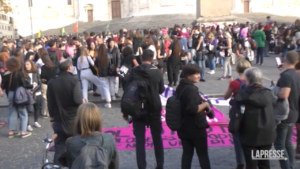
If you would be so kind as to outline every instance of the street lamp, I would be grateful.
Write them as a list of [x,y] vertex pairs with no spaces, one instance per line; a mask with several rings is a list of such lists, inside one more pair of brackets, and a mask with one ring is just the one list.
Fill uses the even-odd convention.
[[32,0],[28,0],[28,3],[30,11],[30,15],[31,29],[31,34],[33,40],[34,38],[33,27],[32,14],[32,9],[31,8],[33,7]]
[[201,0],[196,0],[196,19],[200,18],[201,16]]

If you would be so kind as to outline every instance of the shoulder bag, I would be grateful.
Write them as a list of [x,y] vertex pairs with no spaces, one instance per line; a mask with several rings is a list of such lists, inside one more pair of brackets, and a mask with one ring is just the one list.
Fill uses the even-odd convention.
[[88,56],[86,57],[89,64],[89,68],[90,68],[93,74],[97,76],[98,74],[98,70],[94,65],[93,67],[89,60],[89,59],[87,58],[91,56]]

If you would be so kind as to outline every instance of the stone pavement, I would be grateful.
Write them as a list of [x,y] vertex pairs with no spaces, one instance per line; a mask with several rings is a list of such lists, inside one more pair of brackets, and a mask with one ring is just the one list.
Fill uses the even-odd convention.
[[[189,27],[196,18],[195,14],[190,14],[172,14],[160,15],[138,16],[134,16],[126,18],[116,19],[109,21],[96,21],[88,23],[84,22],[78,22],[78,32],[81,33],[85,31],[89,32],[94,31],[95,33],[99,33],[106,30],[106,27],[109,23],[109,31],[114,32],[118,32],[121,28],[134,29],[146,29],[160,27],[173,27],[175,23],[178,24],[185,24]],[[253,23],[264,22],[266,21],[266,16],[271,16],[273,20],[279,23],[293,23],[298,17],[286,16],[281,16],[273,15],[265,13],[248,13],[246,14],[233,14],[236,18],[237,22],[244,23],[248,21]],[[61,27],[56,29],[46,30],[41,33],[44,35],[60,35]],[[73,30],[74,24],[70,24],[72,25],[65,26],[65,30],[66,34],[73,34]]]
[[[42,141],[47,135],[51,136],[53,132],[50,126],[49,119],[41,118],[39,121],[43,128],[34,128],[33,136],[24,139],[18,138],[7,139],[7,129],[4,127],[0,128],[0,169],[37,169],[41,167],[44,144]],[[212,169],[231,169],[235,168],[235,156],[233,147],[209,147],[209,153]],[[126,127],[129,125],[122,119],[118,101],[112,104],[113,108],[109,109],[105,108],[103,103],[97,104],[99,106],[103,120],[103,128]],[[224,93],[228,85],[228,80],[218,81],[217,78],[221,76],[222,69],[217,69],[217,73],[214,75],[206,75],[207,82],[203,83],[198,83],[199,90],[205,94],[214,93]],[[165,169],[180,169],[182,149],[165,149]],[[136,169],[136,156],[135,151],[119,151],[120,161],[120,169]],[[265,58],[265,65],[260,66],[265,76],[270,79],[277,79],[279,72],[276,68],[274,56],[269,58]],[[155,156],[153,150],[147,150],[147,157],[148,165],[147,169],[155,169]],[[0,117],[7,121],[7,108],[0,108]],[[200,168],[196,155],[193,157],[193,169]],[[271,161],[272,169],[279,169],[279,163],[276,161]],[[216,107],[219,109],[228,116],[228,107]],[[267,79],[263,81],[267,86],[269,82]],[[53,153],[50,153],[50,159],[53,159]],[[30,114],[30,121],[32,122],[33,118]],[[235,78],[237,76],[235,72],[234,74]],[[300,167],[298,162],[297,167]]]

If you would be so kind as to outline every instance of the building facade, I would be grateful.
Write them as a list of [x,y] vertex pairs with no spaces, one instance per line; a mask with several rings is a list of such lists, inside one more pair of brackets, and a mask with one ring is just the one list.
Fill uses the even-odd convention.
[[[74,24],[77,20],[85,22],[101,21],[105,21],[113,19],[145,15],[171,14],[190,13],[196,13],[197,0],[49,0],[10,0],[12,6],[17,12],[15,17],[18,21],[17,27],[20,35],[26,36],[31,34],[31,30],[35,33],[40,31],[57,28],[61,28],[67,25]],[[300,0],[233,0],[223,1],[220,4],[220,0],[201,0],[200,7],[198,6],[201,12],[201,16],[221,16],[228,15],[232,13],[238,13],[261,12],[282,15],[300,16]],[[5,23],[9,24],[8,18]]]
[[276,15],[291,16],[300,16],[300,0],[233,0],[233,13],[268,13]]
[[[9,38],[16,38],[18,36],[17,31],[16,27],[15,29],[16,24],[15,17],[14,8],[12,12],[5,13],[4,11],[0,11],[0,38],[4,36],[8,37]],[[10,0],[4,0],[5,3],[10,4]]]

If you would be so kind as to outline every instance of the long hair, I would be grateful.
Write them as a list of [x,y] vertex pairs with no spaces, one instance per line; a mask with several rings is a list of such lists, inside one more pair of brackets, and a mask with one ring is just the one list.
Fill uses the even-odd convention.
[[83,48],[81,50],[80,57],[80,61],[82,64],[84,57],[89,56],[89,52],[87,48]]
[[179,42],[177,38],[174,38],[173,41],[173,47],[172,52],[173,56],[178,57],[180,56],[181,52],[180,46]]
[[48,53],[45,53],[41,55],[42,62],[44,63],[46,67],[50,68],[54,68],[55,67],[53,62],[51,60]]
[[154,46],[154,43],[151,36],[147,36],[145,40],[146,40],[147,44],[148,47],[152,45]]
[[102,132],[102,121],[99,108],[94,104],[92,103],[86,103],[81,105],[80,105],[77,111],[77,115],[75,121],[75,134],[81,135],[79,136],[81,137],[86,137],[90,136],[93,132]]
[[135,37],[135,39],[141,39],[142,38],[140,30],[136,30]]
[[[37,65],[32,61],[30,60],[28,60],[24,62],[24,68],[25,68],[23,72],[25,78],[26,77],[28,76],[28,73],[37,73],[38,69],[37,70]],[[25,67],[26,63],[29,63],[31,66],[31,70],[26,70],[26,65]]]
[[98,52],[98,57],[97,55],[99,63],[99,64],[101,68],[104,68],[108,66],[108,62],[107,49],[105,45],[103,44],[102,43],[99,47]]

